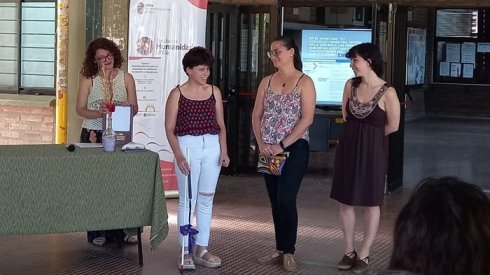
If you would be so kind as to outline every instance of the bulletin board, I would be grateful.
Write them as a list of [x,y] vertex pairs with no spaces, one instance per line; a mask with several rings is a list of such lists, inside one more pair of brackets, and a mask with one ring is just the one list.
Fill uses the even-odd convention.
[[487,24],[483,19],[490,14],[490,9],[446,9],[446,10],[436,10],[436,34],[434,46],[434,55],[433,78],[434,82],[451,83],[486,84],[490,84],[490,29],[480,27]]

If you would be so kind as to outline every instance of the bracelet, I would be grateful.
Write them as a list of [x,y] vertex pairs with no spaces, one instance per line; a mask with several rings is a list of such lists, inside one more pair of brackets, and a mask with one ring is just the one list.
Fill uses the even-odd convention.
[[283,142],[283,141],[280,141],[279,144],[283,151],[287,148],[285,146]]

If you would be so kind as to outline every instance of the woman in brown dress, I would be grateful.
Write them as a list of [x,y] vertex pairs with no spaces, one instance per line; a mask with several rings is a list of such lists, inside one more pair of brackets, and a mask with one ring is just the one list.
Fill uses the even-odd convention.
[[[337,267],[342,270],[351,269],[356,273],[362,273],[367,267],[369,263],[369,253],[378,228],[380,216],[380,206],[383,202],[384,185],[387,168],[387,135],[398,130],[400,117],[400,104],[395,89],[385,82],[381,77],[383,73],[383,61],[381,53],[376,45],[369,43],[364,43],[355,46],[349,50],[346,56],[351,59],[351,67],[355,73],[355,77],[347,81],[344,90],[342,105],[342,114],[345,121],[336,154],[334,175],[332,184],[331,197],[340,203],[340,216],[345,244],[345,254]],[[354,209],[357,205],[364,208],[364,237],[360,249],[356,251],[354,244],[355,228],[355,213]]]

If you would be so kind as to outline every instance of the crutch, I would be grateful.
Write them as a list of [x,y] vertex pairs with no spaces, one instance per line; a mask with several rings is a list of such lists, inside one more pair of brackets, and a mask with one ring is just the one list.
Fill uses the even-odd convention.
[[[192,228],[191,220],[191,216],[192,198],[191,175],[190,170],[185,179],[186,181],[184,188],[184,195],[185,199],[184,206],[184,215],[186,215],[187,205],[188,200],[188,224],[180,226],[180,233],[184,236],[188,236],[188,244],[189,254],[192,255],[193,237],[199,232]],[[181,259],[180,272],[183,273],[184,268],[184,260],[185,248],[184,250],[185,242],[185,237],[182,238]],[[189,148],[186,148],[186,160],[190,167],[190,163],[191,163],[190,159]]]

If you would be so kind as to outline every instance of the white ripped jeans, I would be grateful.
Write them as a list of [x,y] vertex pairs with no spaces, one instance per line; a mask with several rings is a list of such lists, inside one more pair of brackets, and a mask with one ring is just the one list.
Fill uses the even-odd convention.
[[[219,136],[207,134],[206,135],[196,136],[187,135],[178,137],[179,145],[182,152],[186,157],[187,148],[189,151],[189,159],[187,159],[190,166],[191,188],[192,199],[191,202],[191,220],[189,223],[189,199],[185,195],[188,184],[186,180],[186,176],[181,172],[178,166],[174,161],[175,169],[179,192],[178,217],[178,227],[191,223],[195,213],[196,215],[196,228],[199,232],[196,236],[196,245],[203,246],[207,246],[209,242],[213,201],[221,166],[220,161],[221,148],[220,150]],[[188,247],[188,237],[179,234],[180,245],[184,238],[184,247]]]

